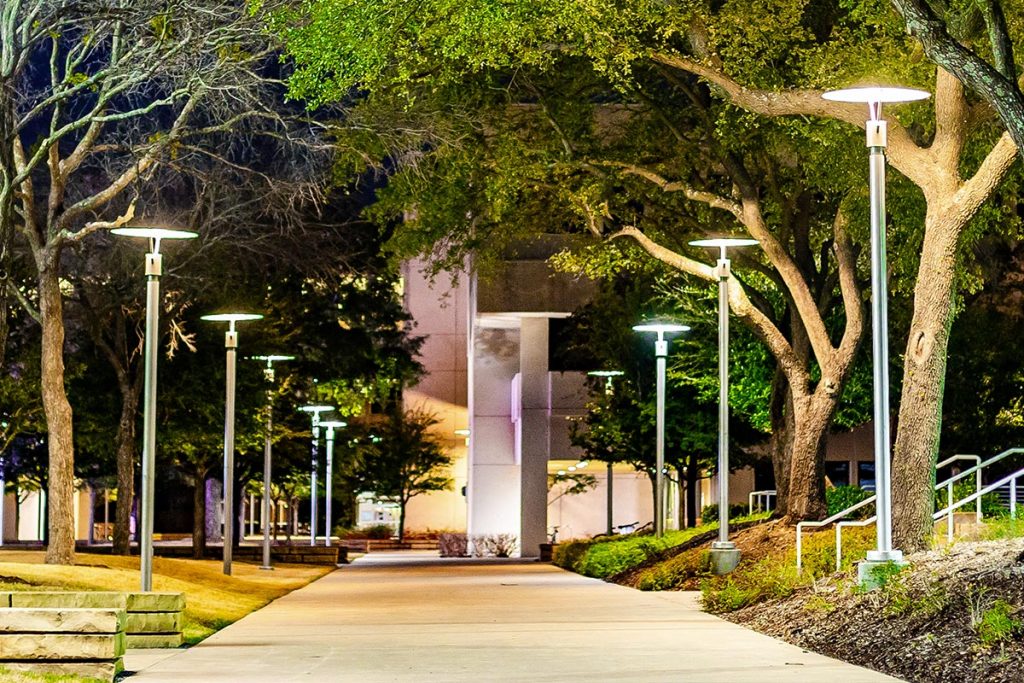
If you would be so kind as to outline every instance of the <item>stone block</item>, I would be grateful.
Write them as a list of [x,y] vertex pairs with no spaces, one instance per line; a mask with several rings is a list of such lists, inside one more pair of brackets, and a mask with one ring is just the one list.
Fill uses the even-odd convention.
[[9,670],[62,677],[67,676],[73,676],[111,681],[124,670],[123,660],[119,656],[116,660],[97,662],[8,662],[0,661],[0,666]]
[[124,630],[130,635],[135,634],[157,634],[181,632],[183,619],[182,612],[133,612],[127,614]]
[[125,633],[97,634],[4,633],[0,634],[0,661],[9,660],[113,660],[123,656],[126,646]]
[[115,634],[125,630],[125,612],[121,610],[101,609],[19,608],[7,608],[0,616],[0,633],[82,633]]
[[47,591],[43,592],[25,591],[11,593],[11,607],[18,608],[90,608],[127,610],[127,595],[121,592],[89,591]]
[[898,573],[908,566],[907,562],[900,560],[877,561],[871,560],[865,560],[858,563],[858,584],[862,590],[871,591],[878,589],[892,576]]
[[127,594],[127,612],[179,612],[185,610],[185,599],[183,593],[163,592],[135,592]]
[[127,648],[134,649],[171,648],[180,647],[183,643],[183,637],[181,633],[169,633],[165,634],[131,634],[127,635]]

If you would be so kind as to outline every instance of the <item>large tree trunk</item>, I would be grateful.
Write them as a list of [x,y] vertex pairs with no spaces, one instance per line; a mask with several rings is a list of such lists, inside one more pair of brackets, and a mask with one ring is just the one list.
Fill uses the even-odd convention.
[[942,404],[950,328],[953,320],[956,252],[959,229],[940,225],[927,227],[926,234],[939,234],[937,239],[925,241],[914,297],[914,309],[905,356],[903,384],[899,411],[898,430],[892,465],[893,546],[907,553],[929,547],[933,527],[935,465],[940,441]]
[[398,532],[398,540],[400,543],[404,541],[405,524],[406,516],[406,511],[407,501],[403,500],[400,503],[400,514]]
[[783,516],[788,515],[791,460],[794,428],[791,392],[781,369],[777,369],[773,379],[770,400],[771,439],[769,443],[776,490],[776,514]]
[[116,455],[117,481],[118,496],[115,507],[115,526],[113,538],[113,553],[117,555],[129,555],[131,535],[130,523],[134,494],[136,442],[136,418],[140,393],[139,382],[130,383],[121,380],[122,407],[115,441]]
[[206,479],[204,474],[198,474],[193,477],[194,481],[193,492],[193,519],[192,542],[192,555],[194,559],[203,559],[206,548]]
[[691,452],[688,461],[686,469],[685,478],[686,485],[685,489],[686,507],[686,527],[691,528],[697,525],[696,521],[699,511],[699,491],[698,487],[699,481],[699,458],[696,452]]
[[786,515],[791,522],[822,519],[827,513],[824,482],[825,478],[824,466],[827,431],[836,406],[835,397],[820,390],[813,395],[793,398],[794,431],[793,435],[789,487]]
[[41,393],[48,431],[47,438],[49,459],[48,466],[48,542],[45,561],[50,564],[72,565],[75,559],[74,464],[72,410],[66,394],[63,353],[64,331],[58,255],[47,250],[40,258],[38,283],[42,334],[41,351]]

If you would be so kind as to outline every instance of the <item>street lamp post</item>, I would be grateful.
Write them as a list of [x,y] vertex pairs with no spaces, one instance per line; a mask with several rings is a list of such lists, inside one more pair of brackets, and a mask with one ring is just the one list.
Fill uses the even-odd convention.
[[300,410],[311,414],[312,426],[312,436],[311,453],[312,457],[311,472],[311,481],[310,546],[316,545],[318,513],[317,507],[317,480],[319,464],[318,457],[320,426],[320,413],[335,410],[334,406],[318,405],[309,405],[300,407]]
[[666,334],[685,332],[689,330],[689,326],[664,322],[651,322],[634,326],[633,330],[639,332],[649,332],[658,334],[655,344],[657,372],[656,376],[657,388],[656,419],[656,459],[654,515],[655,535],[660,538],[664,533],[665,502],[664,489],[665,408],[666,396],[666,370],[668,347],[669,342],[665,338]]
[[[607,465],[607,534],[612,535],[614,531],[613,520],[613,464],[610,460]],[[604,391],[606,396],[610,397],[614,392],[613,381],[615,377],[623,375],[623,371],[617,370],[595,370],[587,373],[588,375],[596,377],[601,377],[605,379]]]
[[266,429],[264,447],[263,494],[261,509],[263,532],[263,559],[262,570],[272,570],[271,559],[271,503],[272,461],[272,435],[273,397],[275,374],[273,366],[275,362],[294,360],[295,356],[287,355],[252,356],[252,360],[265,361],[264,375],[268,383],[266,411]]
[[224,523],[223,538],[223,573],[231,576],[234,533],[234,442],[236,363],[238,336],[235,326],[238,322],[258,320],[264,317],[259,314],[237,313],[223,313],[202,316],[202,320],[214,322],[227,322],[229,327],[225,335],[226,363],[226,387],[224,441],[223,508]]
[[159,342],[160,278],[162,270],[161,240],[191,239],[197,236],[195,232],[175,229],[139,226],[129,226],[111,230],[119,236],[149,239],[150,249],[145,258],[145,272],[147,279],[146,319],[144,349],[144,405],[143,450],[141,468],[141,511],[139,543],[140,547],[140,579],[141,591],[152,591],[153,530],[156,429],[157,362]]
[[822,96],[829,101],[866,104],[868,108],[868,119],[866,123],[866,144],[869,149],[870,225],[871,252],[873,401],[876,501],[876,549],[867,553],[867,561],[858,565],[861,585],[872,583],[872,568],[879,564],[904,561],[902,552],[892,547],[891,481],[890,474],[891,455],[888,364],[889,359],[888,344],[885,190],[885,149],[887,145],[887,127],[882,115],[882,103],[897,103],[921,100],[931,96],[927,92],[913,89],[886,87],[859,87],[827,92]]
[[729,433],[728,429],[729,413],[728,395],[729,379],[728,369],[729,347],[729,281],[731,277],[731,263],[727,256],[727,248],[758,245],[754,239],[721,237],[691,241],[691,246],[719,248],[719,257],[715,270],[718,281],[719,397],[718,473],[718,506],[719,526],[718,541],[712,543],[711,557],[714,573],[723,574],[731,572],[738,563],[740,555],[734,543],[729,540]]
[[327,438],[326,453],[325,490],[325,543],[327,547],[331,546],[332,497],[333,469],[333,450],[335,439],[335,430],[346,427],[347,423],[340,421],[328,421],[320,424],[327,429],[326,440]]

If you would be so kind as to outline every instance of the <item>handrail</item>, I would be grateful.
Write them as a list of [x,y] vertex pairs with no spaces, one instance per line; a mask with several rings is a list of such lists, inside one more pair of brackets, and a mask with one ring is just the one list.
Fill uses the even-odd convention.
[[862,501],[821,521],[805,521],[799,522],[796,526],[796,550],[797,570],[799,574],[802,570],[802,531],[804,527],[819,527],[826,526],[844,517],[854,511],[869,504],[874,503],[876,499],[876,495],[872,495]]
[[777,490],[762,490],[758,491],[753,491],[748,494],[748,513],[753,515],[754,501],[755,496],[764,498],[764,503],[765,511],[770,510],[769,504],[771,497],[777,497]]
[[956,482],[975,472],[999,461],[1011,455],[1020,453],[1024,453],[1024,448],[1020,447],[1015,447],[1002,452],[964,471],[954,475],[944,482],[942,482],[943,485]]
[[1011,490],[1015,491],[1016,480],[1024,475],[1024,468],[1007,475],[997,481],[986,486],[981,490],[933,514],[933,520],[937,520],[949,514],[965,504],[977,499],[1007,484],[1011,484]]
[[[982,487],[982,470],[984,466],[980,457],[976,455],[958,454],[936,464],[936,470],[959,460],[972,460],[977,464],[969,470],[974,470],[975,478],[975,490],[979,491]],[[947,504],[952,505],[954,498],[953,485],[954,487],[953,476],[943,482],[937,483],[933,489],[937,491],[945,485],[947,491]],[[947,537],[950,542],[953,536],[954,520],[951,512],[947,521]],[[979,497],[976,501],[976,519],[979,524],[982,520],[982,501]]]

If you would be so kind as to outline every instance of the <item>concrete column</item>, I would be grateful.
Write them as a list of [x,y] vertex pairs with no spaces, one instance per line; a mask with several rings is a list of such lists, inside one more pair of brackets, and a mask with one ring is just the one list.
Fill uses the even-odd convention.
[[520,335],[520,375],[521,379],[520,464],[520,544],[522,557],[538,557],[540,544],[547,541],[547,469],[550,440],[550,384],[548,372],[549,338],[549,320],[543,317],[524,317],[521,322]]

